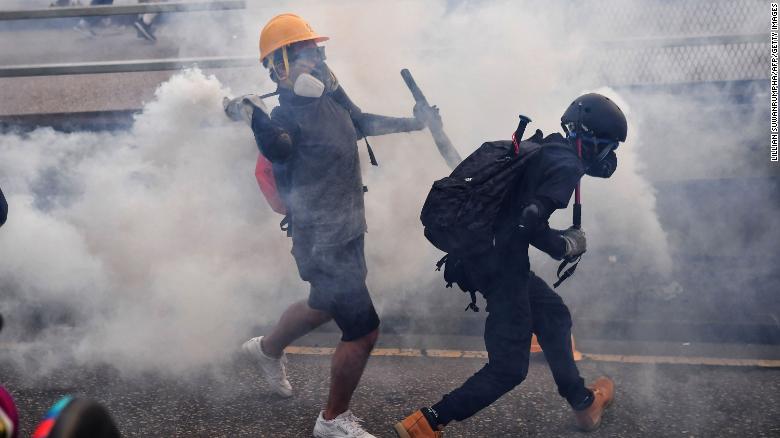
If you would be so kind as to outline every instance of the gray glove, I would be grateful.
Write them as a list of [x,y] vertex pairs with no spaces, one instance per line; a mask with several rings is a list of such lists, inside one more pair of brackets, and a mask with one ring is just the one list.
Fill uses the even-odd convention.
[[421,122],[426,126],[431,127],[442,127],[442,120],[437,106],[431,106],[420,103],[416,103],[413,109],[414,117]]
[[566,243],[566,247],[565,258],[570,259],[578,256],[586,252],[586,246],[587,248],[585,232],[580,229],[570,228],[562,232],[562,237]]
[[252,116],[255,109],[260,109],[270,120],[270,113],[261,98],[254,94],[248,94],[235,98],[231,99],[227,97],[223,98],[223,107],[226,114],[232,121],[245,121],[251,125]]

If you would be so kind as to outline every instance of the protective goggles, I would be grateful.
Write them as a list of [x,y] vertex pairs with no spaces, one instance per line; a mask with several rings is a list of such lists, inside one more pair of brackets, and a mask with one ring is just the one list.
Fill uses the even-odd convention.
[[285,46],[272,55],[266,58],[262,62],[263,66],[273,71],[280,80],[286,80],[290,71],[290,65],[299,61],[310,61],[316,63],[322,62],[326,59],[325,48],[317,46],[298,48],[289,48]]
[[289,62],[293,63],[302,60],[309,60],[315,62],[323,62],[326,58],[325,51],[325,47],[313,46],[315,47],[295,48],[291,49],[288,54]]
[[592,134],[586,126],[582,125],[578,131],[576,128],[576,123],[563,124],[564,131],[566,132],[568,138],[574,139],[579,137],[582,141],[593,145],[595,151],[599,151],[593,163],[597,163],[604,159],[610,151],[616,150],[619,146],[619,142],[611,139],[606,139],[598,137]]

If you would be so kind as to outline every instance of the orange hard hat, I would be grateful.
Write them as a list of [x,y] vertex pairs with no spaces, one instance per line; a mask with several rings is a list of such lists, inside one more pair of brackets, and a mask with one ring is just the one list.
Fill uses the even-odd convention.
[[276,16],[269,21],[262,30],[259,38],[260,57],[261,61],[278,49],[293,43],[312,40],[316,43],[327,41],[329,37],[321,36],[314,32],[310,25],[298,15],[289,13]]

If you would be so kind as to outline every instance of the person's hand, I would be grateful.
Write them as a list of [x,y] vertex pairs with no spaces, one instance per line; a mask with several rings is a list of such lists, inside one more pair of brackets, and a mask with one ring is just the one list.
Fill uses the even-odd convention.
[[565,257],[568,259],[574,258],[581,255],[586,252],[587,244],[585,233],[580,229],[571,227],[563,232],[562,237],[566,243],[566,248]]
[[428,127],[442,127],[442,120],[437,106],[430,106],[419,102],[414,105],[413,111],[414,117]]
[[260,97],[254,94],[248,94],[235,98],[231,99],[226,96],[223,100],[223,107],[226,114],[231,120],[238,121],[244,120],[248,123],[251,123],[253,114],[255,109],[259,109],[270,122],[269,111]]

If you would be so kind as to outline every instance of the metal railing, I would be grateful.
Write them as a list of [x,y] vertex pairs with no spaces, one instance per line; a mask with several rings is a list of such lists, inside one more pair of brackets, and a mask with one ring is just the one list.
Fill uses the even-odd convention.
[[[203,68],[224,68],[249,67],[258,65],[258,57],[212,57],[169,59],[153,59],[94,62],[0,66],[0,78],[58,75],[68,75],[157,71],[176,70],[196,66]],[[133,15],[148,13],[219,11],[245,9],[247,3],[243,0],[210,0],[208,1],[174,1],[162,3],[149,3],[134,5],[107,5],[58,7],[24,10],[0,11],[0,21],[7,20],[40,19],[97,16]]]
[[195,66],[206,69],[213,68],[230,68],[251,67],[260,65],[257,56],[245,56],[243,57],[213,57],[191,58],[163,59],[120,61],[51,64],[33,65],[16,65],[0,67],[0,78],[58,75],[68,75],[133,72],[158,71],[177,70]]
[[44,8],[25,10],[12,10],[0,11],[0,21],[11,20],[40,19],[65,18],[72,17],[95,16],[133,15],[149,13],[184,12],[191,12],[213,10],[225,10],[246,9],[245,0],[211,0],[209,1],[174,1],[163,3],[150,3],[134,5],[115,5],[77,6]]

